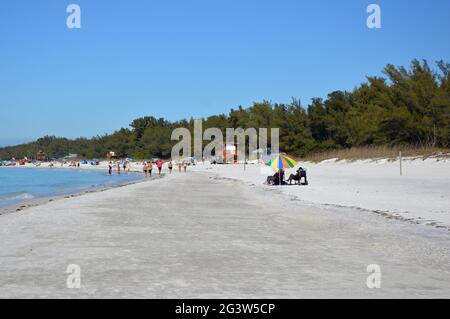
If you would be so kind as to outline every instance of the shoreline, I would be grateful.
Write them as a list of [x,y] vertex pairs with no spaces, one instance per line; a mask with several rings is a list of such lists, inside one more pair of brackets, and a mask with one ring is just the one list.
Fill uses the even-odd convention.
[[[101,160],[98,165],[91,165],[90,163],[86,164],[80,164],[80,167],[74,166],[69,166],[67,163],[61,166],[60,163],[50,162],[41,162],[39,166],[29,163],[24,164],[26,165],[18,165],[17,162],[15,166],[0,166],[0,169],[8,169],[18,168],[23,169],[27,168],[38,169],[68,169],[93,170],[97,171],[98,170],[108,170],[109,161],[105,160]],[[132,164],[130,170],[127,172],[134,173],[142,173],[143,166],[141,161],[136,161],[134,162],[129,162]],[[113,163],[113,172],[117,171],[116,166],[117,163]],[[166,167],[168,163],[164,162],[164,167]],[[53,163],[54,167],[48,166]],[[123,169],[121,165],[121,172],[123,172]]]
[[[283,188],[290,187],[298,187],[294,185],[279,188],[276,186],[258,185],[253,182],[249,182],[243,179],[228,177],[216,171],[203,167],[200,169],[193,169],[191,173],[198,174],[205,174],[214,180],[226,182],[235,182],[249,191],[253,188],[258,192],[258,196],[263,196],[268,192],[277,196],[276,201],[292,204],[294,202],[299,203],[302,208],[324,209],[349,210],[372,214],[388,220],[393,220],[417,226],[431,227],[437,230],[450,232],[450,227],[441,225],[433,220],[427,221],[411,218],[407,218],[398,213],[392,211],[374,210],[353,205],[343,205],[331,203],[324,203],[309,201],[288,193],[283,192]],[[70,192],[65,194],[35,198],[7,207],[0,208],[0,216],[9,214],[22,212],[30,208],[37,207],[56,201],[65,199],[74,198],[93,193],[99,193],[114,189],[120,188],[151,181],[163,179],[168,174],[165,173],[146,178],[144,177],[135,180],[106,186],[102,185],[95,187],[91,187],[83,191],[75,192]],[[35,167],[40,168],[48,169],[45,167]],[[129,172],[135,174],[136,172]]]
[[[443,182],[441,175],[446,176],[450,167],[450,162],[444,161],[409,159],[405,161],[405,177],[395,177],[396,161],[379,160],[350,162],[330,160],[315,164],[307,161],[302,164],[307,169],[311,168],[310,181],[310,186],[304,187],[293,186],[273,187],[263,186],[261,177],[268,173],[263,166],[248,164],[246,172],[241,165],[211,165],[206,162],[189,168],[188,171],[209,173],[213,178],[238,181],[250,189],[276,194],[280,201],[295,202],[304,207],[315,207],[337,209],[350,209],[364,213],[371,213],[385,218],[419,226],[428,227],[450,232],[450,213],[444,204],[449,197],[441,192],[449,182]],[[112,188],[130,185],[142,181],[138,180],[108,187],[101,186],[79,192],[24,201],[7,209],[0,209],[0,215],[12,212],[16,212],[61,198],[73,197],[97,191],[103,191]],[[79,169],[96,171],[102,169],[106,169],[107,162],[102,161],[100,166],[68,167],[56,167],[48,169]],[[418,195],[427,206],[421,205],[415,210],[409,210],[417,201]],[[140,162],[135,162],[130,173],[140,174]],[[423,179],[424,173],[433,173],[430,180]],[[357,172],[363,167],[368,169],[363,173]],[[400,201],[392,201],[398,194]],[[30,168],[48,168],[44,166],[38,167],[28,166]],[[373,196],[380,200],[373,203]],[[436,191],[437,185],[442,190]],[[341,183],[347,179],[349,183]],[[431,201],[439,200],[437,204]],[[391,190],[396,191],[390,195]],[[424,183],[426,187],[419,185]]]
[[[29,200],[22,201],[13,205],[5,207],[0,207],[0,216],[6,215],[14,213],[19,213],[24,211],[30,208],[45,205],[45,204],[64,199],[79,197],[88,194],[104,192],[109,190],[128,186],[136,184],[143,183],[147,181],[151,181],[158,180],[164,178],[165,174],[155,175],[151,177],[145,177],[139,178],[135,180],[112,184],[110,185],[103,185],[93,186],[89,187],[84,190],[75,192],[69,192],[65,194],[57,195],[53,195],[41,197],[34,198]],[[48,167],[41,167],[48,170]],[[135,174],[138,172],[131,172],[130,173]],[[41,168],[40,166],[35,168]],[[63,169],[68,169],[66,168],[60,168]]]

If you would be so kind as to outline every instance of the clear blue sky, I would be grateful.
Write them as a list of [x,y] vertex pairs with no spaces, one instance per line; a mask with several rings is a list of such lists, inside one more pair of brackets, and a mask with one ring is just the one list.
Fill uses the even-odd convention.
[[[364,81],[366,75],[379,75],[385,64],[406,65],[414,58],[425,58],[432,62],[440,58],[450,62],[450,1],[374,0],[317,1],[287,0],[198,0],[146,1],[102,0],[43,1],[1,0],[0,8],[0,145],[15,143],[49,134],[68,137],[87,136],[108,133],[127,125],[135,118],[148,114],[173,120],[224,113],[239,105],[250,106],[253,101],[289,102],[292,96],[300,99],[306,106],[312,97],[324,97],[333,90],[344,89],[350,90]],[[369,3],[378,3],[382,9],[382,30],[371,30],[366,27],[366,8]],[[82,29],[72,31],[66,27],[66,6],[75,2],[81,6]]]

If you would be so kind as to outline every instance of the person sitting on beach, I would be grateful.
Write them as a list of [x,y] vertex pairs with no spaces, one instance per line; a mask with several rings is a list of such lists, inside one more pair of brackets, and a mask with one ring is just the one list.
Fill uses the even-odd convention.
[[277,172],[272,176],[268,176],[266,182],[266,184],[271,185],[273,185],[276,178],[277,180],[278,176],[278,172]]
[[280,169],[279,172],[279,180],[275,182],[279,185],[286,183],[284,182],[285,174],[283,169]]
[[281,185],[285,183],[284,180],[284,172],[281,168],[280,170],[276,172],[273,176],[269,176],[267,179],[266,183],[269,185]]
[[[287,181],[291,186],[293,181],[297,182],[298,185],[308,185],[307,177],[306,174],[306,170],[304,170],[301,166],[296,172],[296,174],[291,174],[288,180]],[[301,181],[303,177],[304,181],[303,184]]]

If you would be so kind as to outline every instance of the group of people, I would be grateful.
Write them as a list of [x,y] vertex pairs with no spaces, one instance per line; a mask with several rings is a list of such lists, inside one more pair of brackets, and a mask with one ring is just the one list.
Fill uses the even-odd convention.
[[[121,174],[121,171],[122,167],[124,172],[127,171],[129,172],[131,168],[131,166],[129,162],[127,161],[119,161],[115,164],[116,166],[118,175],[119,174]],[[112,175],[113,168],[113,164],[110,160],[108,167],[109,175]]]
[[[146,176],[152,176],[152,174],[154,163],[153,161],[149,161],[149,162],[144,161],[143,164],[143,171]],[[164,162],[160,159],[156,161],[155,165],[157,166],[159,176],[161,174]],[[172,162],[170,161],[168,166],[169,168],[170,174],[172,171]]]
[[178,162],[177,164],[179,172],[180,174],[182,170],[183,167],[184,173],[188,172],[187,171],[187,169],[188,163],[185,161],[181,162]]
[[291,186],[293,181],[297,183],[299,185],[308,185],[306,170],[301,167],[296,171],[296,174],[291,174],[287,180],[285,182],[285,173],[283,169],[281,169],[274,174],[273,176],[269,176],[267,179],[267,184],[272,185],[286,185],[288,182]]
[[[153,169],[156,164],[158,170],[158,174],[161,175],[163,169],[164,161],[160,159],[155,161],[149,160],[151,161],[145,161],[142,163],[143,167],[143,172],[146,177],[152,176]],[[108,169],[109,175],[112,175],[115,166],[118,174],[121,174],[121,170],[126,171],[130,171],[131,163],[127,161],[118,161],[117,163],[109,162]],[[183,169],[186,174],[187,170],[188,162],[184,161],[182,162],[177,162],[178,169],[181,174]],[[170,175],[173,170],[174,164],[172,160],[170,160],[167,165]]]
[[[143,171],[146,176],[151,176],[152,174],[153,166],[156,165],[158,170],[158,174],[160,175],[162,171],[164,162],[160,159],[155,162],[151,161],[147,162],[143,162]],[[186,174],[188,164],[185,162],[178,162],[177,164],[179,172],[181,173],[183,167],[183,169]],[[171,174],[173,170],[173,162],[174,161],[170,160],[167,166],[169,170],[170,175]]]

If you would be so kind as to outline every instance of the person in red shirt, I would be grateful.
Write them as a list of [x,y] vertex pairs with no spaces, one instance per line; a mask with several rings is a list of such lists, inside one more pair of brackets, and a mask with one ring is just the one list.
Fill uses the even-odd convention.
[[160,175],[162,170],[163,164],[163,162],[160,158],[157,162],[157,166],[159,174]]

